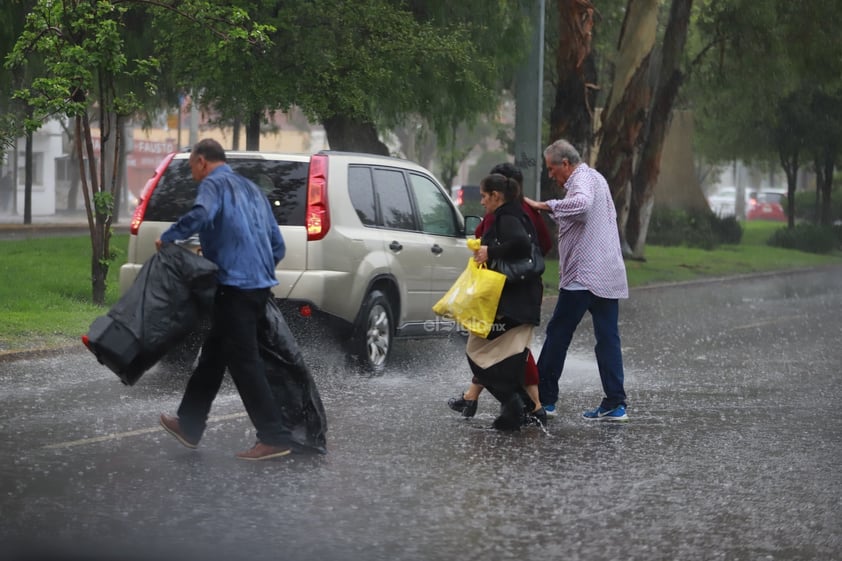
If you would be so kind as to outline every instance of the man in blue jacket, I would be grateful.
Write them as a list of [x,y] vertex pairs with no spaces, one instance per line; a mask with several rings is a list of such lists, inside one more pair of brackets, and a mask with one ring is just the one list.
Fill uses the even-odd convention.
[[266,377],[264,364],[259,354],[258,326],[265,313],[272,286],[276,285],[275,266],[285,256],[285,246],[268,200],[259,188],[249,180],[235,173],[227,163],[224,150],[216,140],[204,139],[194,146],[189,159],[192,176],[200,184],[193,207],[161,235],[155,246],[189,238],[198,232],[203,255],[218,266],[218,287],[214,303],[211,329],[204,343],[198,364],[190,378],[176,416],[161,414],[160,424],[186,447],[196,448],[205,429],[212,403],[219,390],[227,366],[250,418],[257,431],[257,443],[250,449],[235,455],[243,460],[267,460],[291,453],[289,431],[284,425]]

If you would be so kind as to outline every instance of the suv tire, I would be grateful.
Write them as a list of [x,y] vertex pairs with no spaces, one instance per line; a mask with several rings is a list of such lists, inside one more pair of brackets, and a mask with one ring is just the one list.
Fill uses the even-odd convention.
[[350,354],[355,357],[365,372],[378,373],[384,369],[392,349],[394,333],[394,315],[390,301],[384,293],[378,290],[374,290],[365,297],[362,305],[358,321],[351,338]]

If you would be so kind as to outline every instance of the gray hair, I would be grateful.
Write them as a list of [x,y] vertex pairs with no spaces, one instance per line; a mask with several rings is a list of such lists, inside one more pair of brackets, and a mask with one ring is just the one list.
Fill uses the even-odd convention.
[[543,155],[550,163],[559,164],[565,159],[572,165],[580,164],[581,158],[578,152],[571,143],[563,139],[559,139],[554,142],[544,149]]

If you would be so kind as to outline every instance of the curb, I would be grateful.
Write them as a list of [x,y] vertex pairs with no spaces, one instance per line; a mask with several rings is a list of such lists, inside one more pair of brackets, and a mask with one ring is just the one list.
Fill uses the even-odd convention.
[[755,278],[763,278],[775,276],[786,276],[803,273],[824,271],[836,269],[842,269],[842,264],[831,264],[809,267],[785,269],[747,273],[718,277],[703,278],[684,281],[680,281],[656,283],[631,288],[630,292],[645,291],[654,289],[667,288],[679,286],[690,286],[710,284],[719,284]]
[[0,364],[7,362],[22,360],[46,358],[64,352],[77,350],[77,346],[69,344],[55,347],[46,347],[34,349],[10,350],[6,350],[0,351]]

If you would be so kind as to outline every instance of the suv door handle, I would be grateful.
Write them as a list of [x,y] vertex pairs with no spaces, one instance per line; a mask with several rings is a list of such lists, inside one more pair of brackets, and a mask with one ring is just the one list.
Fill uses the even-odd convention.
[[442,253],[444,249],[437,244],[434,244],[431,248],[432,253],[433,253],[437,255]]
[[403,247],[400,243],[396,241],[392,241],[389,246],[390,249],[397,252],[397,251],[401,251]]

